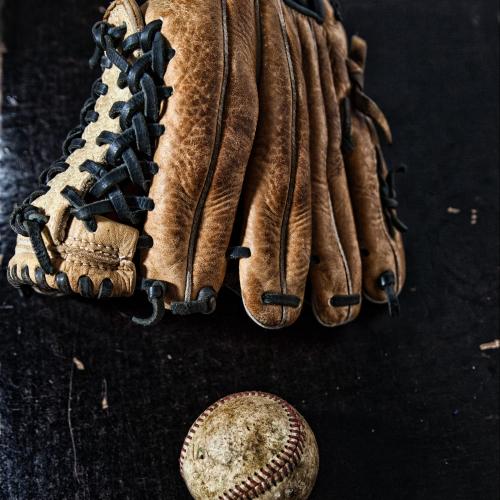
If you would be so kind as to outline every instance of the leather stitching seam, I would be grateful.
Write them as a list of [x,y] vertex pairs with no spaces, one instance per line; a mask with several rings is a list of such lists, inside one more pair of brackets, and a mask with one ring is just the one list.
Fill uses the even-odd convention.
[[[283,40],[289,71],[291,92],[292,94],[292,113],[291,136],[291,146],[292,154],[290,168],[290,177],[286,205],[282,221],[280,241],[280,284],[282,293],[286,295],[288,293],[286,276],[286,251],[289,229],[290,214],[296,186],[296,178],[298,166],[297,135],[298,137],[297,120],[297,102],[298,98],[297,93],[297,84],[291,52],[290,43],[287,32],[287,27],[281,3],[278,6],[278,12]],[[285,307],[282,307],[282,322],[285,323],[288,311]]]

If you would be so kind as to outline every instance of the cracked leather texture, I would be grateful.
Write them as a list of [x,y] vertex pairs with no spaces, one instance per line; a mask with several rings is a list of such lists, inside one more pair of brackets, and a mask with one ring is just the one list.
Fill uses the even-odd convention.
[[309,168],[309,125],[305,99],[306,93],[304,78],[296,69],[299,58],[299,43],[297,37],[289,38],[286,17],[290,15],[279,1],[261,2],[262,64],[259,89],[260,103],[260,119],[253,152],[248,169],[247,182],[244,191],[244,225],[241,244],[251,250],[251,257],[240,262],[240,281],[243,299],[247,312],[260,325],[269,328],[279,328],[295,322],[300,312],[300,308],[294,309],[277,305],[264,305],[262,295],[267,292],[297,295],[303,301],[310,256],[311,228]]
[[[167,282],[166,307],[173,302],[196,300],[201,290],[207,287],[220,291],[226,269],[226,253],[241,191],[241,224],[236,230],[239,245],[250,249],[250,256],[240,260],[239,281],[244,306],[251,318],[262,327],[273,329],[289,326],[297,320],[303,307],[308,274],[312,283],[312,303],[317,318],[324,325],[335,326],[351,321],[359,314],[360,304],[338,307],[331,306],[332,297],[362,295],[362,265],[351,195],[341,147],[342,138],[340,104],[351,92],[346,34],[329,3],[325,1],[325,19],[322,24],[277,0],[246,2],[241,5],[233,1],[215,0],[194,2],[153,0],[146,7],[146,21],[163,18],[163,33],[177,52],[165,76],[165,83],[175,89],[163,119],[167,132],[161,139],[156,156],[161,171],[154,180],[151,195],[156,203],[156,210],[148,216],[145,231],[153,237],[155,244],[142,258],[142,272],[146,277]],[[378,245],[373,253],[377,266],[367,265],[366,289],[373,289],[376,269],[386,264],[386,246]],[[299,307],[265,303],[266,294],[294,296]],[[379,199],[379,184],[370,184],[367,196]],[[371,215],[357,211],[359,225],[369,224]],[[379,226],[379,234],[372,230],[374,238],[386,238],[386,229]],[[311,253],[319,262],[310,267]],[[363,138],[371,145],[373,138],[369,135]]]
[[173,301],[195,300],[203,287],[210,287],[218,291],[223,283],[226,267],[226,254],[256,126],[258,109],[256,73],[256,16],[252,2],[209,0],[180,0],[175,2],[156,0],[149,2],[146,17],[147,21],[160,17],[164,19],[163,33],[177,52],[165,75],[166,84],[175,89],[162,122],[168,132],[161,138],[155,158],[161,169],[154,181],[150,194],[156,202],[156,209],[148,218],[145,231],[153,237],[155,246],[145,254],[142,263],[143,273],[150,278],[166,281],[168,285],[165,301],[168,308]]
[[[323,325],[339,325],[353,320],[359,313],[360,305],[340,308],[335,308],[330,305],[331,297],[361,294],[361,265],[356,230],[341,148],[342,137],[340,119],[338,92],[345,92],[342,83],[335,87],[335,61],[343,61],[345,45],[331,47],[327,34],[323,28],[314,25],[308,26],[303,25],[301,30],[305,53],[304,64],[310,86],[310,110],[314,141],[311,148],[312,166],[311,177],[314,196],[313,211],[313,254],[319,261],[311,265],[312,303],[316,317]],[[326,26],[334,22],[328,16]],[[329,52],[335,52],[335,57],[329,58]],[[335,29],[341,30],[339,25]]]

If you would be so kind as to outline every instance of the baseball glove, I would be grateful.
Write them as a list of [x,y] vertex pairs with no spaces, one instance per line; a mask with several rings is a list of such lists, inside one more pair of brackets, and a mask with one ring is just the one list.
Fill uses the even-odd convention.
[[[63,148],[63,157],[42,174],[40,187],[13,211],[12,226],[18,234],[17,248],[8,268],[8,280],[16,286],[30,286],[44,294],[78,293],[86,297],[129,297],[137,288],[146,292],[153,307],[151,318],[134,320],[143,325],[158,323],[167,308],[175,314],[210,313],[215,309],[217,294],[224,282],[228,260],[239,260],[239,281],[245,309],[256,322],[265,328],[280,328],[292,324],[301,313],[309,274],[314,311],[322,325],[335,326],[352,320],[359,313],[362,291],[374,302],[389,302],[394,314],[397,310],[397,297],[404,283],[404,255],[400,233],[406,229],[397,216],[394,171],[386,169],[375,126],[390,139],[390,129],[380,110],[363,92],[366,45],[355,37],[350,55],[339,13],[327,0],[249,0],[150,0],[141,8],[132,0],[116,0],[92,32],[97,47],[91,64],[101,63],[102,72],[81,112],[81,124],[70,132]],[[237,244],[230,246],[231,233]]]
[[387,168],[381,149],[376,127],[380,129],[388,142],[393,141],[390,128],[381,110],[363,91],[367,44],[357,36],[353,38],[350,52],[338,6],[320,1],[260,1],[259,20],[260,50],[258,80],[260,115],[242,197],[241,244],[230,250],[229,257],[240,260],[239,277],[241,292],[247,312],[260,325],[267,328],[279,328],[290,325],[297,319],[303,304],[307,272],[311,283],[311,301],[316,318],[325,326],[337,326],[353,320],[359,314],[363,292],[370,301],[389,304],[392,316],[399,313],[398,296],[405,281],[405,258],[401,234],[408,229],[397,217],[398,205],[395,188],[395,171]]

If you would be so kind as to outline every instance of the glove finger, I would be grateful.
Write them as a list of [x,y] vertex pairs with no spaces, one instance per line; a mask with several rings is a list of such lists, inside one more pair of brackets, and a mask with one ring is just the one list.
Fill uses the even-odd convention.
[[248,170],[244,192],[243,229],[242,245],[250,250],[250,257],[240,261],[240,281],[243,301],[246,309],[253,320],[265,328],[280,328],[292,324],[299,316],[303,302],[310,258],[311,225],[307,101],[300,59],[300,46],[293,17],[280,0],[261,2],[261,68],[259,88],[260,116],[254,148]]
[[303,51],[304,72],[308,89],[311,138],[311,164],[313,227],[312,261],[310,274],[312,286],[312,299],[313,309],[318,320],[325,326],[336,326],[353,320],[359,314],[361,299],[361,264],[354,220],[341,147],[341,127],[340,116],[327,43],[323,26],[300,19],[300,32]]
[[337,93],[340,104],[342,120],[343,148],[345,163],[362,257],[363,285],[365,296],[375,302],[389,302],[392,313],[397,314],[398,310],[397,295],[402,289],[405,278],[405,259],[402,239],[398,231],[406,228],[398,219],[393,205],[397,205],[392,179],[394,174],[388,175],[374,123],[383,132],[388,142],[392,142],[392,135],[387,120],[376,104],[363,93],[367,49],[366,42],[354,36],[350,53],[344,27],[338,22],[333,22],[327,30]]
[[233,0],[180,0],[173,2],[150,0],[146,16],[147,20],[163,18],[163,32],[177,53],[169,65],[165,80],[175,90],[162,121],[167,131],[161,139],[156,156],[160,170],[151,189],[151,195],[156,201],[156,209],[148,219],[144,230],[154,238],[154,247],[143,256],[143,271],[151,280],[160,280],[167,283],[165,302],[175,313],[211,312],[214,295],[220,288],[225,274],[227,249],[257,121],[256,63],[256,19],[253,3]]
[[352,139],[355,146],[352,152],[346,154],[346,165],[354,208],[361,248],[363,267],[363,286],[366,297],[373,302],[386,303],[392,291],[384,289],[384,282],[392,281],[395,295],[400,293],[404,285],[406,269],[402,235],[393,225],[389,218],[394,216],[394,211],[386,208],[382,201],[381,193],[388,188],[383,185],[388,174],[374,125],[368,117],[358,112],[354,112],[352,118]]

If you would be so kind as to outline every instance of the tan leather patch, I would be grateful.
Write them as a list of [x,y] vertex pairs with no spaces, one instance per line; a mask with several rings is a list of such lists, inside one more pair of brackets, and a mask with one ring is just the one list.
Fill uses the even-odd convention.
[[[48,239],[48,233],[44,232],[44,240],[48,248],[52,261],[56,268],[56,274],[52,276],[46,276],[46,281],[49,287],[58,290],[56,279],[57,273],[66,273],[72,290],[78,292],[78,280],[85,275],[91,279],[96,296],[103,281],[108,278],[113,284],[113,296],[129,296],[134,292],[136,275],[133,259],[139,235],[138,230],[101,217],[96,217],[97,223],[97,231],[93,233],[89,232],[83,223],[77,220],[73,220],[67,237],[63,243],[56,245]],[[16,275],[21,279],[21,271],[26,267],[30,279],[36,284],[36,271],[39,266],[38,262],[32,250],[30,239],[20,236],[17,243],[15,254],[9,264],[10,269],[15,269]]]

